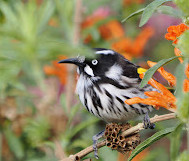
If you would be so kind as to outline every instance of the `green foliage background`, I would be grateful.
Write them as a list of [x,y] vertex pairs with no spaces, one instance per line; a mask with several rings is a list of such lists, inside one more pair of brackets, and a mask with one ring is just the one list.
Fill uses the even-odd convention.
[[[111,48],[111,42],[102,39],[98,32],[98,25],[84,31],[82,31],[80,40],[76,46],[74,43],[74,26],[75,28],[74,16],[76,5],[76,0],[45,0],[39,5],[40,1],[32,0],[25,1],[17,0],[0,0],[0,161],[9,161],[13,160],[24,161],[39,161],[58,160],[62,154],[68,156],[81,150],[92,144],[92,136],[104,128],[105,123],[94,117],[85,110],[74,96],[74,104],[69,110],[66,104],[65,87],[60,84],[59,80],[55,77],[47,77],[43,70],[44,65],[49,65],[61,55],[65,55],[69,57],[80,55],[91,56],[90,47],[102,47]],[[134,3],[124,6],[122,0],[111,0],[93,1],[83,0],[84,11],[83,18],[91,15],[98,8],[104,6],[109,7],[114,14],[108,19],[117,19],[120,23],[123,19],[139,9],[144,8],[129,18],[126,22],[122,23],[127,36],[134,38],[141,30],[138,25],[142,26],[146,23],[154,11],[166,11],[170,14],[174,10],[169,8],[157,8],[166,1],[159,2],[149,14],[145,7],[152,1],[146,1],[143,3]],[[161,34],[154,37],[154,44],[150,42],[145,49],[143,57],[137,59],[133,58],[133,62],[142,63],[148,60],[158,61],[173,56],[173,48],[169,42]],[[151,146],[148,155],[142,159],[148,161],[163,160],[167,160],[171,157],[168,152],[169,147],[164,146],[160,140],[155,146]],[[157,131],[178,124],[177,121],[168,121],[165,123],[157,123],[154,131],[147,130],[141,134],[143,141]],[[182,121],[188,123],[188,116],[185,109],[188,105],[188,93],[180,98],[182,103],[179,107],[180,111],[179,115]],[[117,160],[117,153],[105,147],[99,150],[100,160]],[[184,43],[189,41],[188,32],[180,39],[179,46],[188,57],[188,44]],[[175,128],[178,132],[168,136],[165,140],[166,143],[175,138],[180,139],[185,133],[179,128]],[[178,152],[181,142],[177,141],[172,146],[171,156],[173,160],[176,158],[173,154]],[[87,45],[83,43],[84,38],[89,32],[93,38],[93,42]],[[187,9],[183,8],[183,15],[179,10],[177,16],[182,15],[183,19],[187,19]],[[177,160],[182,160],[188,156],[185,151]],[[48,23],[53,19],[59,25],[53,26]],[[169,64],[169,70],[173,72],[176,66]],[[164,109],[157,112],[157,114],[167,113]],[[135,15],[143,12],[141,20],[139,24],[140,17]],[[63,87],[64,89],[60,97],[58,94]],[[87,157],[94,158],[93,154],[89,154]],[[182,9],[183,4],[179,3],[178,6]],[[135,125],[137,121],[131,121]],[[181,146],[186,147],[185,143]],[[145,14],[149,15],[146,18]],[[167,32],[163,31],[164,35]]]

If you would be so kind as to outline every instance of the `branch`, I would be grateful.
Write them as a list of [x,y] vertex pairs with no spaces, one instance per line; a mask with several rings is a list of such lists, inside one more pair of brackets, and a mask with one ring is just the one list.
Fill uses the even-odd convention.
[[[60,160],[61,161],[75,161],[79,160],[85,156],[93,151],[93,147],[92,145],[79,152],[73,155],[71,155],[67,158]],[[175,119],[176,118],[176,114],[174,113],[169,113],[171,114],[159,115],[161,116],[156,115],[150,119],[151,123],[159,122],[162,121],[171,119]],[[142,123],[137,124],[136,126],[132,127],[129,129],[123,132],[122,133],[123,136],[127,136],[134,133],[144,129],[144,124]],[[104,140],[100,141],[97,145],[97,147],[98,149],[106,145],[106,140]]]

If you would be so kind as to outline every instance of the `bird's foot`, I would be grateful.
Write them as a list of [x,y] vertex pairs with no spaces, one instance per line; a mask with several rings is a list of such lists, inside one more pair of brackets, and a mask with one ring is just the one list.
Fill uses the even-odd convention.
[[94,135],[92,139],[93,141],[93,147],[95,158],[98,159],[99,157],[98,156],[98,152],[97,143],[100,138],[104,135],[104,130],[98,133],[99,134]]
[[150,122],[150,118],[147,112],[144,117],[143,124],[144,122],[144,128],[146,129],[151,128],[149,129],[154,129],[155,128],[155,124]]

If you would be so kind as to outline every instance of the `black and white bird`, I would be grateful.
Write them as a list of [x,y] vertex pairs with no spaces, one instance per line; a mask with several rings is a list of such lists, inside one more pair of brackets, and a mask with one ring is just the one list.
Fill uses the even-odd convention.
[[[109,123],[125,123],[129,120],[134,119],[141,115],[145,115],[144,123],[146,127],[153,127],[149,120],[148,113],[152,111],[153,107],[149,105],[142,104],[138,104],[128,105],[124,101],[133,97],[137,97],[146,98],[144,92],[156,90],[152,86],[148,85],[142,88],[139,87],[141,80],[139,77],[138,68],[140,68],[126,59],[121,55],[113,50],[101,48],[94,48],[95,59],[91,59],[83,57],[72,58],[63,60],[58,63],[69,63],[77,65],[77,71],[79,76],[76,87],[76,92],[78,95],[80,100],[89,112],[103,120]],[[96,143],[96,139],[98,139],[99,135],[104,133],[99,133],[93,137],[94,144]],[[95,145],[94,146],[94,150],[96,151]],[[97,157],[97,152],[95,153],[96,157]]]

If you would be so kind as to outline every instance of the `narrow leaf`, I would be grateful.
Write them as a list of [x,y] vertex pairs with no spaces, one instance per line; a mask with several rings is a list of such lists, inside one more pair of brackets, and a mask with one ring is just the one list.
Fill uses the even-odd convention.
[[142,14],[142,13],[145,9],[146,8],[141,8],[143,9],[140,9],[131,14],[127,17],[121,21],[122,23],[133,17],[137,15]]
[[182,89],[184,80],[186,78],[185,71],[187,63],[187,61],[184,61],[184,63],[180,64],[177,66],[175,74],[176,76],[177,81],[176,86],[175,94],[177,98],[182,98],[183,96],[183,87]]
[[12,132],[10,128],[8,128],[4,130],[4,133],[7,141],[10,148],[10,149],[16,157],[17,159],[21,160],[24,156],[24,151],[22,143],[18,137]]
[[170,1],[172,0],[156,0],[154,1],[148,5],[147,6],[143,12],[140,22],[139,27],[142,27],[145,23],[146,25],[146,23],[152,15],[157,8],[158,7],[161,5],[166,2]]
[[68,139],[70,139],[74,136],[79,132],[82,130],[83,130],[87,127],[99,121],[99,119],[95,118],[93,118],[89,120],[81,123],[76,126],[75,127],[68,130],[67,129],[66,135]]
[[161,67],[174,60],[178,58],[178,57],[182,57],[180,56],[175,56],[167,59],[163,59],[160,61],[155,65],[146,71],[146,72],[143,79],[142,80],[140,86],[140,88],[143,88],[148,82],[155,72]]
[[54,12],[55,6],[52,1],[46,1],[45,3],[45,0],[41,7],[39,14],[40,12],[40,14],[38,18],[39,26],[38,31],[39,33],[42,32],[47,25],[48,22]]
[[135,148],[128,159],[128,161],[131,161],[136,155],[149,146],[156,141],[160,139],[169,134],[175,130],[175,127],[170,127],[172,128],[167,128],[160,131],[156,133],[144,141],[136,147],[136,150]]
[[171,160],[176,160],[176,159],[178,156],[179,151],[180,147],[181,135],[183,125],[182,123],[178,125],[173,132],[171,136],[171,143],[170,150],[171,156]]
[[159,6],[157,9],[158,12],[161,13],[169,15],[174,17],[181,18],[184,16],[182,12],[179,10],[172,7],[163,5],[164,6]]

